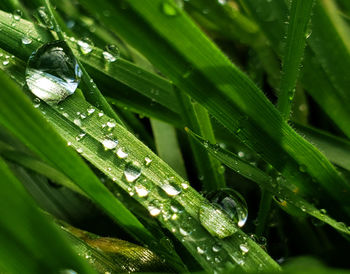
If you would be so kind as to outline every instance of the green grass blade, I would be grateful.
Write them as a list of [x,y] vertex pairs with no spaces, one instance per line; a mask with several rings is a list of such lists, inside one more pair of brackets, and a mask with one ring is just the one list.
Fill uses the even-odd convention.
[[32,149],[55,167],[61,170],[89,196],[94,201],[99,205],[117,221],[120,225],[128,230],[133,236],[141,241],[151,241],[153,238],[150,234],[136,218],[105,188],[88,167],[72,150],[67,147],[65,143],[39,113],[33,107],[30,102],[16,85],[1,72],[0,79],[5,87],[0,94],[1,99],[0,116],[1,123]]
[[[105,115],[101,117],[96,113],[82,121],[82,129],[73,123],[77,112],[92,107],[78,96],[74,95],[61,102],[61,108],[52,108],[45,104],[41,104],[40,109],[46,112],[46,118],[54,125],[56,130],[76,149],[80,151],[83,156],[104,173],[152,213],[163,226],[173,233],[176,238],[183,241],[185,246],[204,269],[209,270],[225,267],[225,264],[239,264],[244,269],[254,269],[257,265],[262,264],[262,268],[274,269],[279,267],[254,242],[250,240],[223,214],[213,216],[216,220],[208,223],[210,231],[218,231],[220,236],[222,232],[237,231],[232,236],[224,239],[219,239],[211,235],[201,224],[199,218],[199,210],[204,207],[206,211],[211,211],[211,207],[205,199],[193,189],[167,165],[124,128],[116,124],[112,132],[107,129],[103,130],[102,125],[113,121]],[[216,244],[221,245],[223,249],[214,256],[220,257],[217,262],[207,261],[205,257],[212,253],[209,251],[204,255],[199,254],[197,250],[198,245],[211,246]],[[130,164],[141,167],[141,172],[136,182],[131,185],[126,178],[125,173],[129,168]],[[103,150],[102,142],[106,137],[106,130],[118,141],[118,146],[115,152],[110,150]],[[165,194],[169,183],[175,187],[180,194],[174,196]],[[240,251],[239,245],[243,243],[249,246],[250,251],[243,256]],[[83,128],[86,135],[82,140],[77,141],[74,136],[78,135]],[[173,215],[170,206],[175,206],[181,213]],[[145,197],[139,189],[144,188],[149,191]],[[124,152],[128,153],[127,157],[119,152],[120,148]]]
[[58,230],[43,216],[39,212],[19,181],[14,176],[1,157],[0,159],[1,188],[0,195],[0,223],[1,253],[0,264],[8,271],[12,273],[29,273],[56,272],[71,269],[83,273],[94,273],[73,251],[68,242]]
[[[203,185],[203,190],[210,191],[225,187],[225,182],[223,172],[220,171],[221,163],[212,157],[201,147],[190,139],[190,143],[191,147],[198,171],[199,177]],[[190,127],[193,131],[214,143],[216,142],[209,115],[207,111],[202,106],[195,102],[192,102],[190,97],[186,94],[179,90],[178,95],[179,100],[182,107],[182,113],[186,126]]]
[[336,221],[316,208],[316,207],[298,195],[299,190],[297,188],[291,189],[289,184],[284,183],[280,183],[259,169],[249,163],[244,161],[238,156],[216,145],[211,144],[206,140],[192,132],[188,131],[191,136],[205,147],[215,157],[230,168],[245,177],[255,182],[262,188],[279,198],[280,202],[279,204],[282,208],[291,205],[299,210],[301,214],[306,213],[328,224],[340,232],[350,235],[350,231],[344,223]]
[[298,77],[299,69],[302,59],[306,41],[307,29],[313,5],[313,0],[305,0],[303,1],[293,0],[291,5],[290,18],[287,34],[286,45],[284,51],[284,55],[282,65],[282,74],[279,92],[277,107],[281,113],[282,117],[287,120],[290,116],[291,106],[293,100],[295,87]]
[[[349,200],[344,193],[350,187],[339,175],[334,168],[320,152],[294,132],[285,122],[259,89],[219,51],[215,45],[208,40],[180,9],[173,5],[175,16],[170,16],[162,11],[163,1],[128,2],[128,8],[124,10],[112,5],[107,0],[99,2],[98,6],[111,12],[111,16],[101,18],[107,26],[114,30],[141,52],[159,69],[184,91],[208,109],[215,118],[237,135],[240,140],[260,154],[265,160],[269,162],[289,180],[299,186],[301,192],[314,193],[310,177],[319,182],[335,200],[342,201],[343,205],[349,204]],[[92,13],[96,13],[98,3],[88,0],[81,1]],[[306,173],[299,171],[301,165]],[[143,44],[139,41],[150,41]],[[170,59],[173,65],[168,66]],[[202,49],[193,51],[196,47]],[[311,177],[306,176],[307,172]]]

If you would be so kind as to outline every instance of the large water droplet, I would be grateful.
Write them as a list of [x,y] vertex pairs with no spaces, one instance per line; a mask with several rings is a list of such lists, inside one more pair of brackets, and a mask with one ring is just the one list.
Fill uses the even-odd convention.
[[141,173],[141,167],[139,163],[137,162],[130,162],[125,165],[124,175],[125,177],[128,182],[133,182],[140,177]]
[[139,184],[135,186],[135,190],[138,196],[142,198],[147,196],[149,192],[149,190],[143,185]]
[[118,142],[117,140],[105,139],[102,142],[102,144],[105,150],[109,150],[113,149],[117,146]]
[[148,208],[149,211],[151,216],[155,216],[154,217],[159,215],[161,212],[161,211],[158,207],[151,205],[149,205]]
[[161,187],[165,192],[168,196],[175,196],[181,193],[182,190],[180,186],[179,186],[175,183],[171,181],[173,179],[168,179],[170,180],[166,180],[164,185],[161,186]]
[[21,18],[23,14],[21,10],[18,9],[14,11],[13,15],[13,19],[17,21],[19,21]]
[[208,193],[207,198],[213,203],[217,205],[232,219],[236,222],[239,227],[243,227],[247,220],[248,214],[247,204],[244,198],[236,191],[228,188],[224,188],[217,191],[212,192]]
[[119,148],[116,152],[116,153],[118,157],[118,158],[123,159],[127,158],[128,157],[128,153],[126,151],[125,152],[123,148]]
[[73,94],[78,86],[81,76],[81,71],[73,54],[70,49],[64,41],[56,41],[47,43],[34,52],[29,59],[26,70],[26,83],[33,94],[44,101],[51,104],[56,104],[63,100],[70,95]]

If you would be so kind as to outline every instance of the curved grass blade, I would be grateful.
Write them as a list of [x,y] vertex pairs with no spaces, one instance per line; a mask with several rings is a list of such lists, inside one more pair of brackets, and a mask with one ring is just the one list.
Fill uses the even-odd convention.
[[[163,0],[138,2],[128,1],[128,6],[126,10],[119,7],[106,0],[96,3],[90,0],[81,0],[84,5],[95,15],[98,7],[111,12],[111,17],[100,17],[106,25],[119,34],[142,53],[180,88],[208,109],[211,114],[248,146],[261,155],[263,159],[270,163],[278,170],[291,182],[297,184],[301,192],[315,195],[311,176],[335,199],[341,202],[345,211],[350,210],[347,206],[350,202],[346,193],[350,187],[321,153],[297,134],[283,121],[275,108],[255,85],[217,49],[175,4],[170,4],[173,8],[175,16],[171,16],[162,11]],[[140,43],[146,40],[150,43]],[[198,47],[202,50],[192,50]],[[168,66],[171,59],[172,66]]]
[[293,0],[291,6],[289,26],[288,27],[286,45],[284,51],[284,55],[282,65],[282,74],[279,92],[277,107],[281,113],[282,117],[287,120],[290,115],[292,100],[293,100],[295,87],[299,72],[299,68],[301,63],[306,42],[307,28],[311,14],[313,4],[313,0],[305,0],[303,1]]
[[306,213],[328,224],[340,232],[350,235],[350,231],[344,223],[336,221],[327,215],[323,213],[323,210],[318,210],[316,207],[298,195],[298,188],[292,188],[289,184],[278,182],[258,168],[243,160],[238,156],[224,149],[220,148],[220,146],[211,144],[206,140],[199,136],[189,130],[187,131],[195,140],[201,144],[215,157],[224,164],[241,175],[251,180],[256,183],[262,188],[279,198],[279,205],[283,207],[288,207],[290,204],[299,210],[301,214]]
[[8,271],[12,273],[28,273],[57,272],[71,269],[83,273],[94,273],[73,251],[68,242],[58,230],[39,212],[19,181],[13,175],[1,157],[0,160],[1,187],[0,196],[0,237],[1,241],[0,250],[0,265]]

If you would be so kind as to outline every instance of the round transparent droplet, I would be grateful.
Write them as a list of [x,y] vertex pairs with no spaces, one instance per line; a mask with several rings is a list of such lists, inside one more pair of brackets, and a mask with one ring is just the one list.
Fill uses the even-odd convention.
[[148,207],[148,211],[149,211],[151,216],[155,216],[154,217],[159,215],[161,212],[161,210],[157,207],[153,205],[149,205]]
[[124,175],[127,181],[129,182],[133,182],[139,178],[141,174],[141,167],[139,163],[137,162],[130,162],[126,164],[124,171]]
[[32,39],[27,36],[23,36],[25,37],[22,37],[21,41],[23,45],[28,45],[32,43]]
[[13,15],[13,19],[17,21],[19,21],[23,15],[22,11],[18,9],[14,11]]
[[244,244],[240,244],[240,246],[239,246],[241,251],[242,251],[243,254],[247,253],[249,250],[248,246]]
[[110,53],[106,51],[103,51],[103,57],[107,63],[115,62],[117,59],[115,56]]
[[240,227],[244,226],[247,220],[248,215],[248,211],[247,204],[244,198],[236,191],[232,189],[228,188],[224,188],[213,192],[208,193],[207,196],[208,200],[217,205]]
[[105,150],[109,150],[113,149],[117,146],[118,142],[117,140],[105,139],[102,142],[102,144]]
[[77,43],[77,44],[79,47],[80,52],[85,55],[89,54],[93,49],[93,45],[92,41],[88,38],[83,38],[82,40],[78,40]]
[[165,185],[164,183],[161,187],[168,196],[176,196],[181,193],[182,190],[180,186],[179,186],[174,182],[170,181],[173,179],[170,179],[165,181]]
[[152,159],[147,156],[144,158],[145,164],[145,166],[149,166],[152,162]]
[[141,198],[143,198],[147,196],[149,192],[149,191],[145,186],[141,184],[137,184],[135,187],[136,194]]
[[31,92],[40,99],[50,104],[56,104],[73,94],[78,86],[81,76],[81,71],[73,54],[70,49],[64,41],[53,41],[45,44],[33,53],[29,59],[26,70],[26,82]]
[[106,51],[116,58],[117,60],[120,56],[120,52],[119,49],[116,45],[110,44],[112,45],[107,45],[106,47]]
[[116,150],[116,155],[119,157],[117,158],[124,159],[128,157],[128,153],[122,148],[118,148],[117,152]]

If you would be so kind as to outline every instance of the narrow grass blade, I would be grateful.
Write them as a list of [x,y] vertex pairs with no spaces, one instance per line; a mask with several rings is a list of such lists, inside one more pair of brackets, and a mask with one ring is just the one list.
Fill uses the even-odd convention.
[[[203,190],[208,191],[216,190],[225,186],[225,182],[221,165],[222,164],[213,158],[200,146],[192,140],[190,138],[190,143],[198,171],[199,177],[203,185]],[[179,100],[182,110],[181,112],[185,122],[186,126],[190,127],[193,131],[214,143],[216,142],[210,119],[207,111],[202,106],[195,102],[192,102],[190,97],[186,94],[179,90],[178,95]]]
[[245,177],[255,182],[263,189],[278,197],[279,205],[287,208],[289,204],[298,209],[301,214],[306,213],[328,224],[339,231],[346,234],[350,235],[350,231],[344,223],[336,221],[324,213],[324,210],[319,210],[313,205],[300,197],[298,188],[293,188],[287,183],[278,182],[274,179],[266,174],[261,170],[247,162],[246,162],[236,155],[226,150],[221,148],[217,145],[210,144],[208,141],[188,130],[188,132],[193,138],[204,146],[215,157],[230,168]]
[[0,194],[0,235],[1,243],[0,247],[1,253],[0,264],[7,271],[13,273],[28,273],[57,272],[71,269],[72,270],[84,273],[94,273],[73,251],[68,242],[58,230],[39,212],[19,181],[14,176],[9,169],[2,158],[0,158],[1,189]]
[[298,78],[299,68],[301,63],[306,42],[307,29],[313,5],[313,0],[307,0],[303,1],[293,0],[291,5],[290,18],[287,34],[286,43],[282,65],[282,74],[279,92],[277,107],[281,113],[282,117],[287,120],[290,116],[291,106],[294,95],[295,86]]

